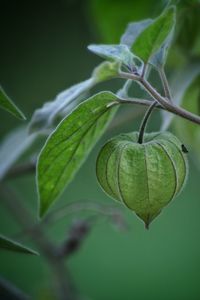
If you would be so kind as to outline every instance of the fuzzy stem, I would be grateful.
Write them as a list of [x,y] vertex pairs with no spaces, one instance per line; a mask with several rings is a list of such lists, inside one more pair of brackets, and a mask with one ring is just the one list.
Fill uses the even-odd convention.
[[145,88],[145,89],[151,97],[159,103],[165,110],[170,112],[181,117],[191,121],[192,122],[200,125],[200,117],[170,102],[169,99],[164,97],[160,95],[152,85],[147,81],[139,76],[124,72],[120,72],[120,78],[129,79],[131,79],[137,81],[141,86]]

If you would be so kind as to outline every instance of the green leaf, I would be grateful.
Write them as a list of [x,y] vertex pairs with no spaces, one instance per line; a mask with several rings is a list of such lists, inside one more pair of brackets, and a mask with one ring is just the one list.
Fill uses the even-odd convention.
[[152,65],[159,69],[161,69],[165,64],[167,59],[168,51],[170,47],[171,44],[174,31],[173,28],[167,38],[163,44],[160,48],[151,58],[149,62]]
[[136,39],[142,32],[146,28],[151,24],[153,23],[153,20],[151,19],[146,19],[141,21],[135,22],[133,22],[129,23],[125,31],[120,40],[120,43],[123,44],[127,45],[131,49]]
[[93,96],[79,105],[75,110],[64,119],[61,122],[48,139],[38,158],[37,171],[37,183],[39,196],[40,210],[40,216],[43,216],[49,207],[63,191],[63,190],[72,179],[97,141],[106,129],[109,123],[113,117],[116,111],[116,105],[120,103],[117,100],[117,96],[110,92],[102,92]]
[[[153,23],[154,23],[154,19],[147,19],[138,22],[134,22],[129,24],[126,29],[124,34],[122,35],[121,40],[121,44],[126,44],[129,48],[133,48],[133,46],[136,40],[145,29]],[[172,40],[174,30],[174,26],[172,26],[171,30],[168,35],[166,39],[162,45],[156,53],[149,59],[149,63],[150,63],[156,67],[160,68],[161,67],[165,64],[166,59],[168,50]]]
[[103,58],[108,60],[115,61],[119,62],[123,64],[131,69],[136,65],[136,62],[137,58],[132,54],[127,45],[91,45],[87,47],[90,51]]
[[34,134],[28,135],[27,128],[23,126],[24,127],[21,127],[17,128],[8,134],[1,143],[0,146],[0,180],[5,177],[5,176],[9,170],[16,162],[23,155],[33,146],[33,144],[41,139],[43,140],[45,138],[41,135],[38,135]]
[[120,67],[120,63],[118,62],[110,62],[106,61],[102,63],[94,69],[92,76],[94,79],[96,83],[100,83],[100,82],[114,78],[116,78],[119,72]]
[[0,107],[9,112],[13,115],[19,119],[24,120],[27,118],[24,115],[12,101],[6,94],[2,88],[0,86]]
[[58,94],[58,96],[53,101],[45,103],[42,107],[36,110],[33,115],[29,127],[29,132],[41,131],[45,129],[55,127],[55,121],[62,119],[76,107],[79,102],[83,100],[86,93],[95,85],[103,81],[108,80],[117,76],[120,67],[119,63],[104,62],[97,66],[94,70],[91,78],[80,83],[76,84],[62,92]]
[[142,32],[136,39],[131,49],[135,55],[136,55],[142,59],[145,63],[148,63],[155,54],[159,51],[161,47],[165,47],[164,45],[166,41],[171,33],[174,27],[175,23],[175,7],[171,6],[163,12],[164,13],[160,16],[152,23],[142,31]]
[[21,244],[6,237],[0,234],[0,249],[4,249],[10,251],[22,253],[36,255],[40,255],[37,252]]

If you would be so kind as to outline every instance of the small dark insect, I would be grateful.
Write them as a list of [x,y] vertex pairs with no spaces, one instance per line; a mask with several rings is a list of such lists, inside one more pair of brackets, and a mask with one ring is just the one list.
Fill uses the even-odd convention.
[[182,152],[187,153],[189,152],[185,146],[184,144],[181,145],[182,151]]

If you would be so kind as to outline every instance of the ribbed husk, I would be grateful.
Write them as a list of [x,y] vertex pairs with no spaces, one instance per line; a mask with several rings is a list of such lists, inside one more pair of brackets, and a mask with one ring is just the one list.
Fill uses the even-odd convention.
[[128,208],[132,210],[144,221],[147,228],[151,222],[161,211],[182,189],[186,181],[188,171],[188,167],[186,155],[182,150],[182,144],[175,136],[168,132],[162,133],[158,132],[144,135],[144,144],[137,143],[139,133],[133,132],[134,133],[122,134],[110,140],[104,145],[99,154],[97,159],[96,170],[98,181],[105,192],[111,197],[125,204]]

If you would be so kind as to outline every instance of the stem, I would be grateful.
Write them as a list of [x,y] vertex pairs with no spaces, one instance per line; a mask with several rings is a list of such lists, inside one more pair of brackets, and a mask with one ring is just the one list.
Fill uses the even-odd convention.
[[143,143],[143,139],[145,131],[147,124],[147,123],[152,112],[157,103],[157,101],[154,101],[151,105],[147,110],[142,121],[139,131],[138,143],[141,144]]
[[154,100],[157,100],[160,105],[163,106],[164,109],[172,113],[190,121],[197,124],[200,124],[200,118],[199,116],[188,111],[180,107],[173,104],[174,103],[169,102],[169,99],[166,98],[162,96],[153,88],[151,84],[144,79],[139,76],[124,72],[120,72],[120,76],[121,78],[130,79],[137,81],[141,86],[145,88],[145,89]]
[[158,72],[160,76],[162,83],[165,95],[165,97],[169,99],[170,102],[172,102],[172,98],[168,82],[165,72],[163,68],[159,69],[158,68]]
[[[125,99],[120,99],[118,100],[120,104],[134,104],[144,106],[151,106],[152,102],[152,100],[148,100],[139,98],[127,98]],[[156,108],[162,109],[165,110],[165,108],[158,103],[157,102]]]

